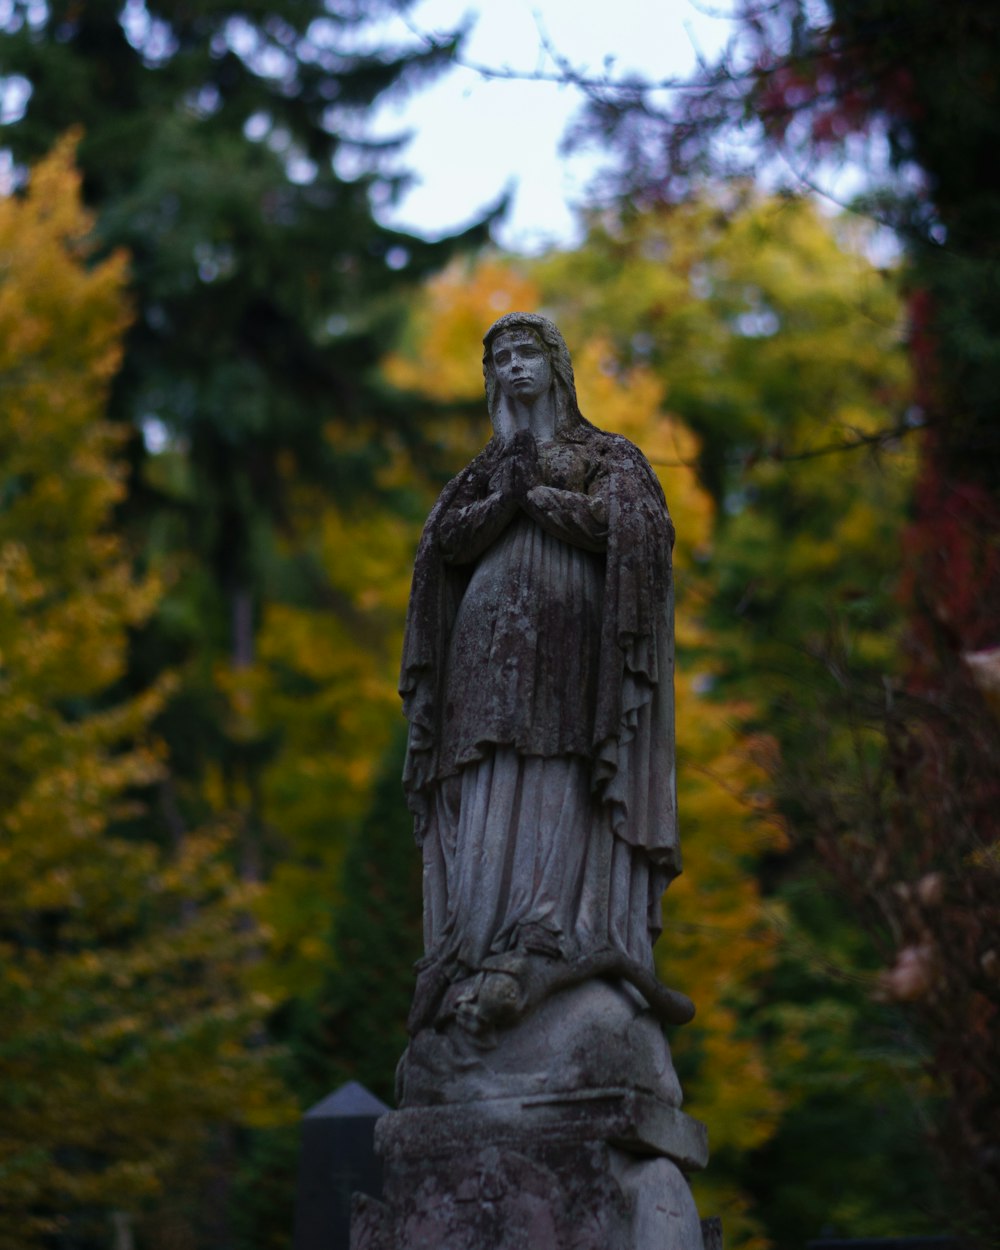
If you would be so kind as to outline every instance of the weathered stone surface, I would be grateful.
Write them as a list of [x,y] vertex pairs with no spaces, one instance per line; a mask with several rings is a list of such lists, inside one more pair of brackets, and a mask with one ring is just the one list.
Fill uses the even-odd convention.
[[681,1092],[663,1030],[632,988],[593,980],[547,997],[528,1016],[515,1019],[509,1028],[475,1034],[455,1023],[443,1028],[422,1030],[414,1037],[400,1065],[398,1094],[401,1105],[414,1106],[626,1086],[645,1091],[671,1106],[681,1106]]
[[708,1159],[705,1128],[676,1108],[630,1089],[603,1089],[563,1096],[498,1099],[461,1105],[404,1109],[384,1116],[376,1127],[376,1147],[384,1159],[386,1183],[382,1202],[356,1204],[351,1250],[599,1250],[702,1250],[699,1219],[683,1172],[703,1167]]
[[[443,491],[425,527],[416,559],[401,674],[401,691],[411,730],[404,782],[424,856],[425,954],[411,1011],[411,1033],[452,1024],[483,1035],[535,1010],[538,984],[561,988],[551,966],[578,967],[611,951],[619,956],[619,981],[652,980],[651,946],[661,926],[660,895],[679,869],[673,747],[672,526],[658,480],[637,446],[586,422],[579,410],[569,352],[555,325],[535,314],[507,314],[486,333],[483,365],[494,439]],[[674,1023],[691,1017],[691,1003],[649,986],[648,1003]]]
[[612,1170],[626,1198],[628,1217],[624,1230],[623,1246],[634,1250],[701,1250],[701,1227],[699,1217],[687,1182],[675,1164],[665,1159],[638,1160],[618,1152],[611,1152]]
[[351,1250],[702,1250],[698,1216],[686,1180],[675,1164],[664,1158],[641,1157],[594,1140],[536,1140],[522,1133],[519,1143],[494,1144],[467,1133],[464,1148],[391,1164],[384,1203],[357,1206]]
[[461,1153],[472,1143],[525,1149],[534,1146],[575,1148],[595,1140],[626,1149],[636,1155],[660,1155],[670,1158],[688,1172],[706,1167],[708,1154],[706,1129],[699,1121],[649,1095],[629,1089],[606,1088],[553,1097],[543,1095],[485,1101],[467,1105],[403,1109],[385,1116],[376,1124],[376,1148],[389,1165],[406,1167],[411,1158],[435,1159]]

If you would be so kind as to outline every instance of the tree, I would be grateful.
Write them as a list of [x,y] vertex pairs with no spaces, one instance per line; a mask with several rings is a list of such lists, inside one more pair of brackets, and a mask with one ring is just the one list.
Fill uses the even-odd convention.
[[[419,538],[423,493],[411,485],[393,494],[389,479],[399,466],[382,477],[384,503],[341,507],[307,486],[292,491],[289,524],[290,544],[322,590],[320,602],[273,603],[264,608],[255,663],[225,678],[234,707],[248,736],[276,742],[269,767],[260,779],[259,811],[280,842],[280,854],[258,912],[274,936],[260,973],[268,991],[312,1000],[323,984],[330,985],[330,909],[350,907],[347,882],[340,879],[344,861],[367,819],[377,785],[386,786],[383,762],[400,722],[397,676],[413,551]],[[372,430],[358,430],[359,440],[370,436]]]
[[[553,258],[542,266],[546,302],[564,297],[587,331],[609,326],[613,345],[609,367],[640,361],[654,368],[671,403],[697,429],[701,444],[691,461],[718,503],[717,520],[701,563],[712,575],[699,610],[711,629],[709,654],[697,653],[717,691],[742,701],[752,726],[777,738],[768,780],[789,837],[790,854],[760,860],[759,877],[782,932],[774,964],[740,1014],[740,1026],[759,1037],[784,1110],[773,1137],[738,1165],[767,1233],[780,1244],[804,1240],[826,1225],[842,1235],[933,1231],[934,1185],[913,1154],[921,1120],[904,1080],[920,1062],[896,1012],[865,1000],[876,985],[877,956],[812,850],[830,811],[858,813],[865,776],[877,776],[879,711],[852,705],[841,689],[845,666],[880,677],[900,667],[896,543],[915,463],[906,435],[888,438],[909,398],[897,286],[864,258],[864,232],[846,222],[827,223],[807,201],[760,198],[742,185],[688,203],[598,219],[582,253]],[[826,1146],[860,1137],[880,1141],[879,1165],[830,1170]],[[688,459],[667,449],[667,465]]]
[[[127,431],[132,488],[118,512],[142,559],[161,571],[164,587],[153,614],[131,637],[126,684],[142,691],[167,670],[176,675],[155,720],[169,753],[140,832],[181,851],[203,826],[230,829],[227,853],[253,891],[253,907],[262,921],[248,979],[274,1001],[315,990],[327,952],[328,915],[352,822],[363,815],[387,738],[380,716],[352,696],[359,616],[344,550],[326,550],[361,517],[392,531],[382,479],[392,438],[414,443],[421,434],[377,379],[376,364],[400,315],[400,296],[460,246],[484,238],[487,224],[435,245],[380,226],[373,211],[403,184],[395,162],[401,143],[372,144],[365,137],[365,114],[384,93],[409,89],[449,63],[454,39],[429,50],[375,45],[369,20],[402,11],[404,4],[249,3],[53,3],[43,9],[18,1],[4,11],[0,32],[5,76],[19,76],[30,94],[25,113],[4,133],[17,162],[32,158],[71,122],[85,128],[79,149],[85,199],[93,209],[99,252],[128,247],[134,316],[109,401],[110,418]],[[213,1144],[217,1178],[210,1205],[225,1211],[225,1174],[235,1172],[241,1141],[231,1131]],[[291,1015],[274,1012],[268,1025],[279,1036]],[[334,743],[351,757],[334,758]]]
[[[646,200],[681,195],[706,174],[733,171],[733,163],[779,157],[804,183],[814,183],[846,155],[868,157],[868,188],[854,205],[892,228],[904,250],[910,305],[909,347],[915,378],[911,419],[925,429],[909,527],[895,543],[908,603],[907,667],[887,706],[858,684],[851,693],[855,726],[866,728],[869,785],[858,789],[839,770],[817,848],[881,945],[886,966],[880,992],[906,1007],[928,1050],[926,1070],[941,1100],[934,1131],[939,1165],[965,1198],[948,1215],[957,1229],[989,1243],[998,1224],[997,1046],[1000,993],[994,969],[998,894],[994,691],[1000,582],[994,551],[1000,508],[1000,440],[996,435],[995,400],[1000,379],[1000,332],[994,295],[998,260],[994,220],[1000,192],[992,158],[1000,133],[997,75],[1000,24],[994,11],[970,2],[947,7],[890,0],[831,0],[825,5],[785,0],[775,5],[742,7],[736,40],[718,64],[706,67],[666,108],[657,106],[647,84],[633,84],[624,92],[597,86],[584,129],[602,132],[623,159],[617,189]],[[881,720],[881,751],[870,734]]]
[[81,208],[70,139],[35,168],[26,197],[0,201],[0,434],[4,466],[0,482],[0,761],[0,1013],[6,1025],[0,1056],[3,1120],[0,1245],[85,1244],[88,1233],[106,1240],[112,1211],[133,1217],[171,1186],[177,1203],[185,1168],[217,1121],[267,1119],[277,1107],[264,1050],[247,1045],[268,1004],[241,992],[241,961],[255,934],[246,922],[250,899],[225,865],[226,828],[202,827],[172,854],[138,831],[142,796],[164,774],[164,748],[150,727],[169,692],[167,681],[131,697],[121,691],[130,633],[150,617],[162,592],[155,576],[135,577],[129,551],[110,523],[126,489],[121,432],[103,418],[108,386],[121,360],[121,338],[128,321],[123,254],[89,267],[91,217]]
[[428,49],[365,49],[371,6],[330,10],[320,3],[126,5],[102,0],[95,4],[12,5],[1,30],[7,75],[20,75],[32,91],[26,113],[6,134],[18,159],[38,154],[67,124],[84,124],[79,160],[102,247],[128,246],[136,311],[111,399],[111,416],[145,434],[127,445],[135,471],[127,518],[152,557],[171,560],[174,573],[159,610],[133,651],[132,669],[139,685],[171,666],[183,676],[159,723],[172,748],[167,837],[223,809],[238,822],[244,875],[267,877],[275,842],[260,809],[258,780],[275,743],[248,735],[229,697],[226,672],[250,665],[266,602],[323,597],[286,548],[290,482],[309,481],[340,498],[377,496],[378,445],[354,437],[358,425],[379,433],[407,423],[374,381],[374,367],[396,317],[394,296],[448,257],[455,240],[434,246],[381,227],[373,219],[372,202],[391,195],[402,179],[390,166],[399,144],[370,144],[362,133],[365,110],[385,91],[404,89],[447,64],[455,41]]

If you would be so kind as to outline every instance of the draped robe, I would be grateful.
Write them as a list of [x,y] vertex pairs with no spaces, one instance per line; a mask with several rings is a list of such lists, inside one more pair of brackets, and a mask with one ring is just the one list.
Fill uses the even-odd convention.
[[404,783],[423,853],[426,961],[444,966],[453,979],[480,969],[489,957],[520,949],[571,960],[612,946],[648,967],[660,923],[660,894],[680,868],[675,807],[671,550],[674,533],[658,481],[638,448],[579,419],[538,448],[542,482],[512,519],[498,487],[506,448],[498,437],[445,488],[425,527],[416,559],[400,682],[410,732]]

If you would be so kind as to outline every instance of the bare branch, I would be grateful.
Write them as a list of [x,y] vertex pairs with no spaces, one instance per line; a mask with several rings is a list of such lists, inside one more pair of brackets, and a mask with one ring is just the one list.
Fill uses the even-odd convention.
[[[771,444],[729,454],[725,457],[726,463],[749,466],[761,462],[788,463],[813,459],[828,455],[854,451],[864,448],[884,448],[904,437],[927,428],[927,422],[907,420],[894,426],[867,433],[854,431],[855,437],[797,450],[786,451],[779,445]],[[697,468],[697,461],[687,459],[650,461],[654,468]]]
[[[538,67],[532,70],[522,70],[506,65],[491,65],[458,55],[453,59],[456,65],[487,79],[501,81],[550,82],[590,91],[604,91],[614,94],[626,94],[639,97],[659,91],[671,90],[702,91],[710,88],[721,67],[705,67],[710,75],[704,81],[673,77],[647,80],[634,75],[618,78],[608,74],[594,76],[575,66],[556,49],[536,14],[540,47],[556,68],[549,70]],[[401,14],[401,19],[413,36],[422,42],[429,51],[445,51],[448,41],[419,27],[407,16]],[[733,79],[732,71],[726,67],[724,77]]]

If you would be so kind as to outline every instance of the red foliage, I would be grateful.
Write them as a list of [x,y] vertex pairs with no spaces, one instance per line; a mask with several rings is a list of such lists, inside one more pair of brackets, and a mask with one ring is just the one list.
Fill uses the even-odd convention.
[[940,368],[936,348],[933,300],[927,288],[919,288],[911,293],[909,301],[909,344],[911,360],[913,365],[915,397],[918,404],[926,410],[933,411],[937,406],[940,377]]
[[[778,61],[770,48],[762,46],[756,59],[750,101],[770,140],[780,144],[785,140],[790,124],[797,118],[806,118],[809,147],[817,154],[843,143],[849,136],[868,134],[878,119],[917,120],[923,113],[912,74],[904,67],[867,55],[865,44],[842,38],[835,24],[822,38],[822,45],[813,46],[808,57]],[[756,35],[763,45],[769,35],[763,28]]]
[[814,104],[817,93],[817,82],[814,75],[802,72],[798,67],[787,63],[776,68],[770,66],[765,58],[759,62],[760,67],[758,87],[754,100],[756,111],[770,138],[780,140],[784,138],[788,125],[803,108]]
[[945,661],[944,650],[956,657],[1000,646],[1000,503],[981,483],[959,480],[942,472],[933,439],[927,438],[923,468],[915,490],[915,519],[904,534],[905,573],[902,592],[911,609],[912,682],[921,690],[934,683],[936,670]]
[[[940,1154],[978,1220],[1000,1219],[1000,505],[983,485],[949,475],[934,438],[928,436],[915,495],[915,518],[904,535],[905,578],[903,589],[909,616],[909,666],[905,689],[889,717],[888,738],[894,798],[872,825],[877,837],[831,839],[820,848],[845,889],[888,935],[888,966],[880,979],[883,998],[903,1004],[918,1021],[932,1051],[928,1069],[944,1098],[935,1133]],[[973,1242],[985,1236],[983,1223],[965,1230]]]

